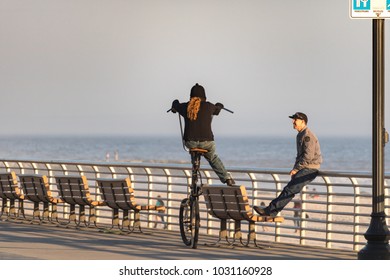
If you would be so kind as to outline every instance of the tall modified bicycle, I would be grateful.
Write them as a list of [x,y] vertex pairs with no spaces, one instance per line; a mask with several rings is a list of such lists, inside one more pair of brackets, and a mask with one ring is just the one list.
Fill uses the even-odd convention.
[[[191,156],[192,166],[192,176],[191,180],[190,191],[187,198],[186,198],[181,201],[179,213],[179,221],[180,233],[183,241],[185,245],[196,249],[198,243],[200,223],[199,202],[199,197],[202,193],[201,192],[202,181],[201,178],[200,165],[201,157],[209,150],[198,148],[191,148],[188,150],[184,143],[183,127],[181,117],[179,113],[180,132],[181,130],[181,138],[184,150],[189,151]],[[231,113],[234,112],[230,110],[225,108],[221,108]],[[173,110],[169,109],[167,113]]]
[[[180,205],[179,218],[179,223],[181,236],[183,241],[185,245],[190,246],[195,249],[197,246],[199,234],[200,221],[199,206],[199,197],[201,194],[201,174],[199,170],[201,157],[203,154],[208,152],[207,150],[198,148],[193,148],[189,150],[191,156],[192,164],[192,181],[190,187],[190,191],[188,197],[182,200]],[[200,184],[197,183],[200,181]]]

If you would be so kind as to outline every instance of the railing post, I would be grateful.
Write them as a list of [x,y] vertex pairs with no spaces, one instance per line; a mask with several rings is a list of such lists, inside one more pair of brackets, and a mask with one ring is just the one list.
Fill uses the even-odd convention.
[[62,164],[60,165],[63,171],[64,175],[68,175],[68,173],[67,166],[64,164]]
[[113,179],[116,179],[117,177],[116,171],[114,167],[112,166],[110,166],[109,169],[112,175],[111,175]]
[[84,174],[83,167],[82,166],[78,164],[79,165],[76,165],[78,171],[80,176],[83,176]]
[[34,168],[34,174],[39,174],[39,169],[37,163],[33,162],[31,163],[33,170]]
[[186,177],[187,181],[187,192],[189,193],[191,183],[192,179],[192,174],[191,170],[185,169],[183,171]]
[[[144,168],[145,171],[147,175],[147,192],[148,196],[147,201],[148,199],[148,204],[152,204],[153,190],[153,176],[152,172],[150,168]],[[148,219],[148,228],[151,223],[151,215],[149,214],[147,215]]]
[[167,214],[166,219],[167,217],[166,221],[167,229],[171,229],[171,225],[172,221],[171,217],[172,211],[172,179],[170,169],[166,168],[163,168],[165,175],[166,173],[167,183],[166,202],[167,209],[166,214]]
[[252,201],[251,205],[260,205],[260,203],[257,198],[257,197],[261,196],[258,194],[260,193],[258,189],[258,184],[257,179],[255,174],[251,172],[252,173],[248,173],[248,175],[251,180],[252,199]]
[[[280,178],[278,174],[273,173],[271,174],[274,180],[275,184],[275,189],[276,193],[275,197],[277,197],[282,191],[282,185],[280,181]],[[277,222],[275,225],[275,242],[280,242],[281,240],[281,236],[280,238],[281,233],[281,229],[279,224]]]
[[[20,174],[25,174],[24,167],[24,166],[22,162],[17,162],[18,165],[20,170]],[[11,171],[8,166],[7,170],[8,172]]]
[[[300,237],[300,245],[306,245],[306,232],[307,234],[306,227],[307,229],[306,210],[307,206],[306,205],[307,196],[306,191],[302,191],[300,200],[302,201],[301,210],[299,218],[300,220],[301,218],[300,225],[299,233]],[[308,187],[306,186],[305,185],[304,190]]]
[[208,185],[212,184],[211,172],[207,170],[203,170],[203,174],[204,174],[206,178],[207,184],[210,184]]
[[[63,210],[62,217],[65,218],[63,219],[68,218],[67,213],[70,213],[70,208],[69,204],[65,203],[63,203]],[[65,164],[60,164],[60,166],[63,172],[63,175],[69,175],[67,168],[67,165]]]
[[8,163],[9,162],[4,161],[4,166],[6,167],[6,171],[9,172],[11,171],[10,167]]
[[358,182],[356,178],[350,178],[350,180],[353,186],[354,190],[354,217],[353,224],[354,222],[353,242],[353,249],[357,251],[359,239],[360,225],[360,209],[358,206],[360,203],[360,188]]
[[324,176],[323,179],[326,185],[327,189],[327,199],[326,220],[326,240],[325,238],[327,248],[332,248],[332,233],[333,227],[332,229],[333,223],[333,197],[332,192],[333,194],[333,189],[331,181],[328,176]]
[[[99,167],[94,165],[93,164],[92,168],[95,174],[94,173],[95,177],[94,180],[98,179],[101,177],[100,174]],[[99,187],[97,185],[96,180],[94,186],[95,191],[94,198],[96,200],[98,200],[98,195],[99,197],[101,196],[101,192]],[[96,223],[102,222],[101,221],[101,211],[99,207],[96,207],[95,211],[96,219]]]
[[131,183],[131,185],[134,189],[134,187],[135,183],[134,185],[135,178],[133,170],[134,169],[130,167],[126,167],[127,173],[128,177],[129,176]]

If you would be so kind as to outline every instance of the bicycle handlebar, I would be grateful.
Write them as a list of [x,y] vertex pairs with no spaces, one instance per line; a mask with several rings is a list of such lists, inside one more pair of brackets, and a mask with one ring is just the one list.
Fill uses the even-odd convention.
[[[222,108],[222,109],[227,111],[228,112],[233,114],[234,112],[233,111],[226,108]],[[171,110],[172,112],[172,108],[168,110],[167,111],[168,114]]]
[[228,112],[233,114],[234,112],[226,108],[221,108],[227,111]]

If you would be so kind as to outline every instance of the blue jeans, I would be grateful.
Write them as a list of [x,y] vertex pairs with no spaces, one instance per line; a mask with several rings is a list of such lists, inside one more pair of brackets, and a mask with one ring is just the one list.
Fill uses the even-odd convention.
[[203,149],[208,150],[208,152],[204,154],[204,158],[208,161],[210,165],[219,178],[222,183],[225,183],[227,179],[231,179],[230,175],[225,168],[222,162],[216,153],[216,146],[214,141],[185,141],[185,146],[190,149],[193,148],[199,148]]
[[280,212],[294,197],[297,194],[303,189],[303,187],[312,181],[317,177],[318,173],[318,169],[311,169],[305,168],[300,170],[294,175],[289,183],[285,186],[283,190],[278,197],[271,201],[268,207],[265,208],[266,213],[272,216],[276,216],[278,212]]

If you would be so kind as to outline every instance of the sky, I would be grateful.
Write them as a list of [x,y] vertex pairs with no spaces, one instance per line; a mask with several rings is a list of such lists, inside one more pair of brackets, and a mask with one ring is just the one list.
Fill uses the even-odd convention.
[[[1,135],[28,135],[32,134],[77,135],[177,135],[179,130],[178,116],[167,112],[173,100],[188,101],[191,88],[196,82],[204,86],[208,101],[222,103],[235,114],[224,111],[212,121],[214,134],[244,137],[259,136],[290,135],[294,133],[288,116],[298,111],[305,112],[309,118],[309,126],[320,136],[371,136],[372,107],[372,21],[368,19],[349,19],[349,0],[330,0],[324,1],[302,0],[297,1],[283,0],[94,0],[0,0],[0,101]],[[385,38],[389,38],[389,29],[385,27]]]

